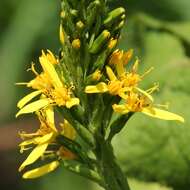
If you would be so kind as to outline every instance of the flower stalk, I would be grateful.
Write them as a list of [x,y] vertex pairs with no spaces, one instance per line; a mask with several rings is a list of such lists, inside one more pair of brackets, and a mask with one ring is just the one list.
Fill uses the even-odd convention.
[[[40,127],[36,132],[29,134],[23,131],[19,134],[23,138],[23,142],[19,145],[21,149],[21,153],[26,150],[32,150],[27,158],[20,167],[18,171],[22,171],[35,162],[39,162],[43,166],[24,172],[23,178],[35,178],[46,174],[54,170],[61,165],[65,168],[77,174],[92,180],[107,190],[130,190],[126,177],[116,160],[111,142],[114,136],[122,131],[128,121],[136,112],[140,112],[151,117],[167,120],[173,120],[184,122],[184,119],[178,115],[159,108],[159,105],[155,104],[152,94],[159,87],[156,85],[147,90],[139,88],[139,84],[143,81],[145,76],[151,71],[151,69],[143,74],[138,74],[139,59],[136,60],[131,69],[127,64],[132,61],[133,54],[133,50],[123,51],[116,48],[120,35],[121,30],[125,22],[125,9],[121,7],[109,11],[106,0],[61,0],[61,7],[60,41],[61,47],[59,56],[55,56],[50,50],[42,51],[39,61],[41,68],[40,72],[35,69],[34,63],[29,70],[33,72],[34,77],[31,81],[27,82],[18,83],[18,85],[24,85],[33,91],[20,100],[17,105],[19,110],[15,117],[25,114],[34,113],[40,121]],[[59,120],[55,121],[56,115],[59,115]],[[44,160],[49,163],[44,165]]]

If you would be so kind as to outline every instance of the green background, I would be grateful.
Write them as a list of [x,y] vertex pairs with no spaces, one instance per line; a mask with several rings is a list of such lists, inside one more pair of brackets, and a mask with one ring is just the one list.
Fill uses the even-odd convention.
[[[167,122],[154,119],[145,116],[139,113],[134,116],[122,132],[114,140],[115,153],[123,169],[130,178],[130,183],[133,190],[160,190],[164,188],[157,184],[150,183],[155,182],[172,188],[176,190],[189,190],[190,182],[190,147],[189,143],[190,135],[190,61],[190,0],[131,0],[115,1],[110,1],[110,7],[124,6],[127,11],[127,21],[123,30],[119,45],[124,49],[134,48],[136,57],[137,55],[141,60],[139,72],[143,73],[144,71],[152,66],[156,69],[144,79],[143,87],[148,87],[155,82],[159,82],[160,86],[160,90],[155,96],[157,103],[164,103],[169,102],[171,111],[175,112],[183,116],[186,121],[184,125],[174,122]],[[18,139],[17,131],[23,129],[32,128],[34,121],[30,118],[21,118],[15,121],[16,102],[24,95],[25,91],[23,87],[14,86],[15,82],[26,81],[32,77],[31,73],[25,71],[30,67],[31,61],[37,62],[41,49],[50,49],[54,52],[58,52],[60,46],[58,37],[60,5],[58,0],[51,1],[47,0],[0,0],[0,122],[1,126],[0,131],[0,189],[4,190],[15,189],[13,190],[32,189],[41,190],[62,189],[67,190],[82,189],[99,189],[96,185],[91,183],[60,168],[56,171],[38,180],[22,180],[21,175],[17,172],[17,168],[26,155],[20,155],[17,147]]]

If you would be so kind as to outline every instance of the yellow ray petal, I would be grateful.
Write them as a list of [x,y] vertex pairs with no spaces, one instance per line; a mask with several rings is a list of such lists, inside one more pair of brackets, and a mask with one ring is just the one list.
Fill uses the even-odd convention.
[[78,98],[69,98],[71,99],[66,102],[66,107],[69,108],[73,107],[75,105],[79,105],[80,102]]
[[48,143],[43,144],[39,145],[29,154],[29,156],[27,158],[22,164],[19,168],[19,171],[22,171],[26,166],[31,164],[35,162],[36,160],[42,156],[46,149],[48,145]]
[[125,107],[127,106],[115,104],[113,105],[112,106],[113,110],[116,112],[120,113],[121,114],[125,114],[129,113],[129,110]]
[[154,101],[153,97],[145,91],[137,87],[134,88],[146,97],[152,102]]
[[36,144],[40,144],[49,143],[50,141],[51,139],[52,141],[52,137],[53,137],[55,133],[51,132],[52,133],[49,133],[41,137],[37,137],[34,139],[34,143]]
[[25,173],[24,172],[23,178],[28,179],[36,178],[44,175],[54,170],[59,166],[59,162],[58,161],[54,161],[50,163],[43,166],[29,171]]
[[123,62],[120,61],[120,63],[119,61],[117,65],[116,63],[116,68],[118,76],[122,76],[125,72],[125,68],[124,67]]
[[58,62],[56,58],[53,53],[49,50],[46,51],[48,52],[46,56],[47,56],[48,60],[52,63],[50,64],[56,64],[54,65],[58,64]]
[[49,106],[45,109],[46,115],[47,118],[46,118],[49,125],[53,130],[57,132],[57,130],[55,126],[54,115],[54,111],[52,106]]
[[16,115],[16,117],[17,117],[22,114],[31,113],[32,113],[41,109],[49,105],[50,104],[50,100],[46,98],[45,99],[41,99],[31,103],[22,108]]
[[136,60],[132,68],[132,71],[133,73],[137,73],[138,68],[139,64],[139,59],[136,59]]
[[184,122],[184,118],[176,114],[163,110],[156,108],[143,108],[142,112],[147,115],[153,117],[165,120],[174,120],[182,122]]
[[53,86],[55,87],[59,87],[58,88],[63,86],[63,85],[53,65],[48,59],[45,54],[44,52],[43,52],[41,57],[39,58],[40,62],[41,65],[44,71],[49,77],[51,81]]
[[117,80],[117,78],[114,73],[112,69],[108,66],[106,66],[106,71],[108,76],[111,81]]
[[22,98],[17,104],[17,107],[21,109],[23,106],[24,106],[35,97],[39,95],[40,93],[41,95],[41,91],[35,91],[31,93]]
[[26,146],[34,143],[35,140],[33,139],[29,139],[31,140],[26,140],[19,144],[19,146]]
[[75,139],[77,134],[76,131],[70,123],[66,120],[63,121],[65,122],[60,124],[60,125],[62,129],[62,133],[60,134],[62,134],[66,137],[72,140],[74,140]]
[[120,91],[118,95],[123,99],[127,99],[128,97],[128,95],[123,91],[121,91],[121,93]]
[[102,82],[101,82],[96,85],[92,85],[86,86],[85,91],[87,93],[104,93],[108,91],[108,87],[106,83]]

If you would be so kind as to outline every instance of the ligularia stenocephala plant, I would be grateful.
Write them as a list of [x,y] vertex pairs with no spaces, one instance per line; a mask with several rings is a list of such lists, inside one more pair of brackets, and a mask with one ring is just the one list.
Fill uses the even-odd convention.
[[[142,89],[138,86],[152,69],[140,74],[138,73],[139,59],[133,59],[133,50],[124,51],[116,48],[118,42],[120,37],[120,32],[125,22],[125,9],[120,7],[110,11],[107,6],[106,0],[62,0],[61,5],[62,9],[61,13],[60,36],[61,48],[58,56],[53,54],[50,50],[43,50],[39,58],[39,62],[31,65],[30,71],[34,73],[34,78],[27,82],[17,84],[24,85],[33,91],[20,100],[17,105],[19,110],[15,117],[25,114],[34,113],[39,120],[39,126],[38,130],[32,133],[20,132],[23,141],[20,145],[21,153],[26,150],[30,153],[19,169],[20,173],[24,171],[23,178],[34,178],[39,177],[52,171],[61,165],[68,170],[92,180],[107,190],[128,190],[130,189],[126,178],[116,161],[111,143],[113,137],[120,132],[127,122],[136,112],[140,112],[148,116],[166,120],[174,120],[184,122],[184,119],[180,116],[162,109],[164,107],[154,103],[152,93],[158,89],[158,85],[154,85],[148,89]],[[41,166],[28,171],[27,167],[38,161]],[[36,68],[37,64],[41,67],[40,72]],[[55,115],[59,115],[58,119],[55,120]]]

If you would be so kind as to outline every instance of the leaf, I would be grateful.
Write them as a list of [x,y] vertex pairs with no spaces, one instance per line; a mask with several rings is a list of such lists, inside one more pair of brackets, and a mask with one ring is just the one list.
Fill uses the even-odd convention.
[[171,22],[165,21],[160,20],[153,17],[144,13],[139,13],[137,17],[138,17],[139,21],[143,23],[147,26],[158,30],[162,30],[161,29],[169,32],[175,35],[181,39],[185,41],[190,44],[190,21]]
[[183,22],[169,23],[165,23],[165,26],[164,27],[169,31],[179,37],[183,40],[190,44],[190,21],[188,22]]

